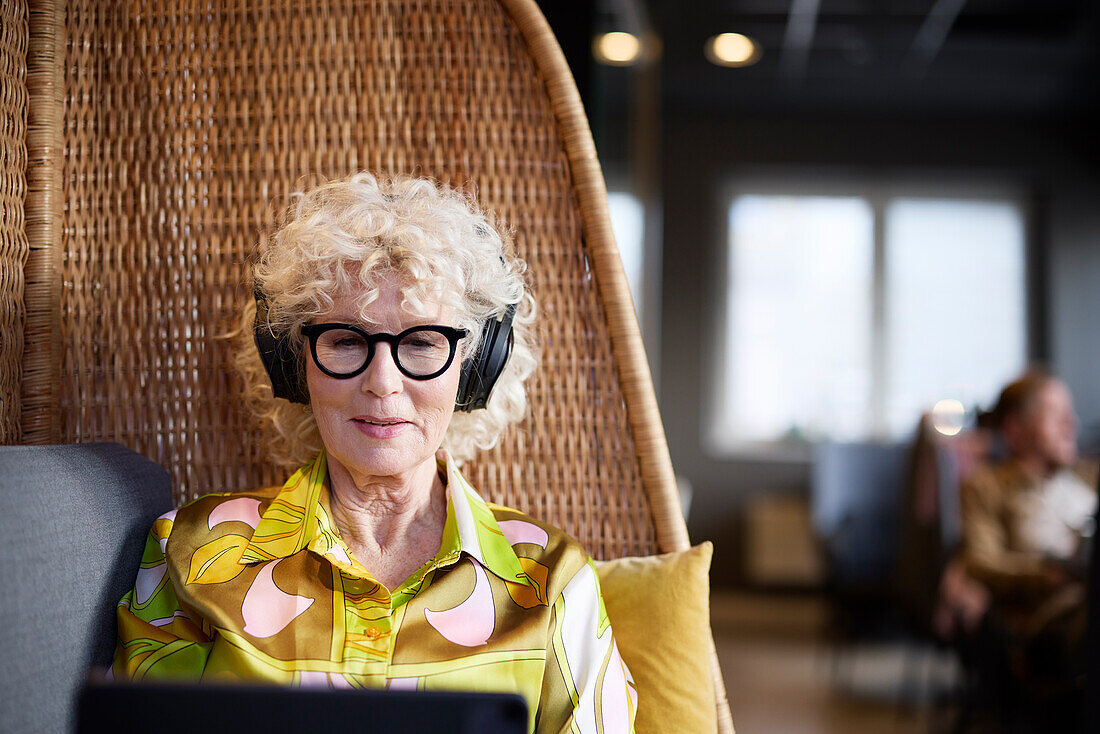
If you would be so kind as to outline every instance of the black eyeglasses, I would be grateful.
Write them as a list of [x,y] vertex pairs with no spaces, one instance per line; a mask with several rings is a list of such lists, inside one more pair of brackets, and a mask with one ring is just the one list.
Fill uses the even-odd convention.
[[339,323],[305,324],[300,331],[309,339],[312,357],[318,368],[327,375],[339,379],[353,378],[363,372],[370,363],[379,342],[388,342],[396,365],[401,372],[412,379],[427,380],[440,376],[450,367],[455,355],[458,341],[468,335],[468,330],[439,325],[415,326],[397,334],[383,333],[369,334],[355,325]]

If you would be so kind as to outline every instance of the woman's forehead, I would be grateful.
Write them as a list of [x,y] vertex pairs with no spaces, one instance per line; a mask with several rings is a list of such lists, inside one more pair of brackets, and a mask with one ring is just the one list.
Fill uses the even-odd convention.
[[333,295],[333,307],[327,316],[348,320],[360,321],[377,326],[388,326],[392,324],[403,324],[410,321],[430,321],[434,323],[445,323],[453,313],[453,309],[421,288],[409,284],[391,281],[382,283],[376,288],[346,291]]
[[1067,386],[1060,380],[1052,379],[1042,386],[1033,402],[1041,406],[1046,409],[1059,409],[1072,408],[1072,396]]

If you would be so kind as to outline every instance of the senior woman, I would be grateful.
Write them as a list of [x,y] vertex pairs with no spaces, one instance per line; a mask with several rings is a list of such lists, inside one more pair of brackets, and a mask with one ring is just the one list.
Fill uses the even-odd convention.
[[535,305],[524,285],[523,264],[508,255],[499,231],[460,193],[425,179],[380,180],[362,173],[312,189],[299,197],[278,233],[262,248],[253,272],[256,296],[241,318],[249,346],[237,358],[248,385],[247,401],[269,431],[273,457],[301,466],[282,487],[202,497],[154,522],[134,588],[119,604],[115,677],[271,681],[285,684],[517,692],[529,702],[532,731],[631,731],[637,694],[612,637],[591,560],[577,542],[545,523],[484,501],[460,473],[459,463],[494,445],[504,428],[527,412],[523,383],[536,366],[530,337]]

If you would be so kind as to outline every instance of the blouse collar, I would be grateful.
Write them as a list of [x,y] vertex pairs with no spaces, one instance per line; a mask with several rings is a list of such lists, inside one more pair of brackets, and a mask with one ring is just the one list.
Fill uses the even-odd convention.
[[[368,572],[353,558],[340,536],[329,510],[327,458],[323,449],[314,459],[294,473],[264,511],[240,562],[245,564],[287,557],[307,548],[324,557],[350,575],[369,576]],[[448,452],[441,450],[437,458],[439,468],[446,478],[447,514],[439,551],[433,559],[434,565],[450,565],[466,554],[504,581],[534,587],[489,506],[462,475]]]

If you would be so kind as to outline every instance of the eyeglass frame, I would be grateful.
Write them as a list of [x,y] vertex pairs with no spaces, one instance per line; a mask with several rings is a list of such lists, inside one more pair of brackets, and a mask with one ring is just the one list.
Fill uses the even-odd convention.
[[[469,330],[443,325],[423,325],[410,327],[397,334],[378,332],[372,334],[353,324],[331,322],[318,324],[306,324],[301,327],[301,333],[309,340],[311,356],[316,366],[325,374],[336,379],[351,379],[363,373],[373,360],[378,342],[389,343],[392,360],[400,372],[411,379],[422,381],[434,379],[445,373],[453,363],[457,350],[458,342],[469,335]],[[443,367],[437,371],[428,375],[418,375],[410,372],[402,365],[398,353],[398,345],[403,338],[416,331],[431,331],[441,335],[447,339],[450,349],[450,353]],[[351,331],[361,336],[366,342],[368,350],[366,359],[358,369],[347,373],[334,372],[323,365],[317,355],[317,340],[324,333],[339,329]]]

